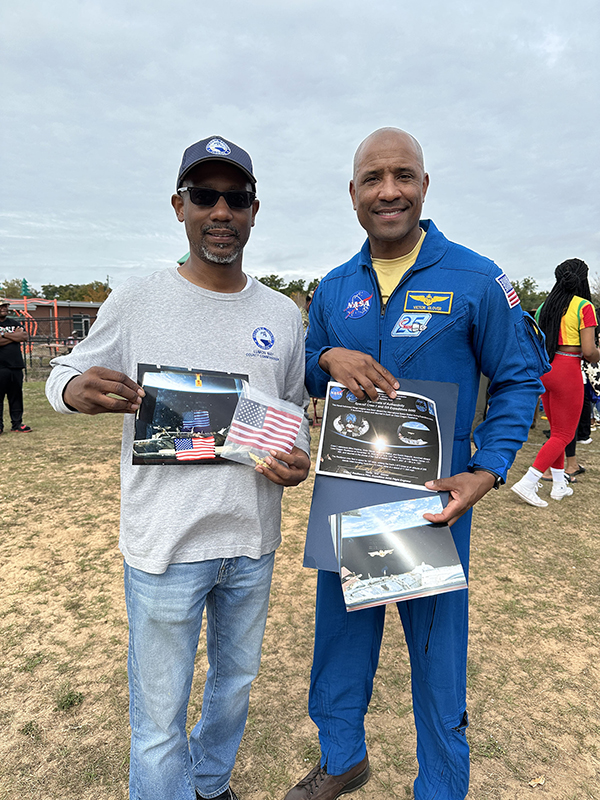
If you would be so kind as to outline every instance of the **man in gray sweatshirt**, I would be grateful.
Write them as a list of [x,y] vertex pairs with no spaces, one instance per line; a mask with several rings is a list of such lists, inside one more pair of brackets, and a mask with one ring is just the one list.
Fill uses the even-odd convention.
[[[229,782],[247,716],[250,686],[258,671],[275,550],[280,542],[281,487],[297,485],[307,477],[310,464],[308,423],[305,418],[290,454],[275,451],[254,469],[229,461],[217,464],[133,465],[134,417],[146,393],[135,381],[138,364],[159,364],[248,375],[249,384],[270,396],[305,406],[303,329],[300,313],[292,301],[243,273],[241,258],[259,207],[251,159],[243,149],[219,137],[211,137],[189,147],[184,154],[172,203],[178,220],[184,223],[191,253],[185,264],[129,281],[109,294],[88,336],[68,355],[56,358],[45,390],[53,408],[63,413],[124,413],[121,467],[121,521],[119,546],[125,559],[125,592],[130,630],[128,662],[131,730],[130,793],[131,800],[237,800]],[[207,647],[209,664],[200,720],[187,739],[185,724],[203,608],[207,611]],[[163,328],[165,306],[179,323],[177,330]]]

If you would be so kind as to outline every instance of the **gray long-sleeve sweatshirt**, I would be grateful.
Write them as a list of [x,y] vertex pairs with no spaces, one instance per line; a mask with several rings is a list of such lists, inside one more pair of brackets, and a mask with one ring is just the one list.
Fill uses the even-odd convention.
[[[95,365],[123,372],[137,381],[137,363],[146,363],[248,374],[250,386],[306,408],[308,400],[304,387],[304,341],[301,314],[290,299],[254,280],[242,292],[230,294],[213,293],[187,281],[173,267],[140,279],[132,279],[112,292],[101,308],[88,337],[76,346],[71,354],[54,359],[45,392],[51,404],[58,412],[71,413],[61,397],[69,379]],[[133,415],[125,415],[121,459],[121,522],[119,546],[128,565],[152,573],[162,573],[170,563],[192,562],[243,555],[256,558],[275,549],[280,542],[281,488],[247,466],[231,462],[214,465],[132,465]],[[274,340],[268,351],[254,340],[260,328],[267,328]],[[306,418],[295,444],[309,454],[309,432]]]

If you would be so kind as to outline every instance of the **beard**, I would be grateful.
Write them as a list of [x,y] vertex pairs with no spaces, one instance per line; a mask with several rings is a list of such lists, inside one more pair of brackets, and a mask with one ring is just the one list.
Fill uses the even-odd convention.
[[[227,265],[235,262],[239,257],[242,252],[243,248],[239,240],[239,230],[233,226],[220,224],[221,225],[204,225],[201,231],[202,237],[200,241],[194,248],[196,255],[206,262],[223,265]],[[214,229],[227,230],[234,234],[236,240],[233,244],[225,243],[212,243],[210,246],[205,243],[204,235]],[[229,252],[219,252],[227,250]]]

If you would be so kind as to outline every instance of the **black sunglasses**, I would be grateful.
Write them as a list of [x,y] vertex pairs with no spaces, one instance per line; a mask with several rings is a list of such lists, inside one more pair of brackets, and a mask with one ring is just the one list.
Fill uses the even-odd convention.
[[234,190],[222,192],[214,189],[195,187],[179,187],[178,192],[188,191],[191,202],[199,206],[214,207],[218,201],[220,197],[224,197],[227,204],[231,209],[249,209],[256,198],[256,193],[252,191],[242,190]]

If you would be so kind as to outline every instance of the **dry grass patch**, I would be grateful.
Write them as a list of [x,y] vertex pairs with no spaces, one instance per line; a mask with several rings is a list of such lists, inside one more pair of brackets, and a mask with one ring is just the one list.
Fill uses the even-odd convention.
[[[127,629],[122,587],[122,562],[118,549],[120,417],[57,416],[47,407],[41,383],[27,383],[26,392],[27,421],[35,429],[31,435],[0,437],[2,535],[0,539],[0,630],[3,645],[0,660],[0,800],[121,800],[127,797],[128,741],[126,659]],[[579,458],[588,470],[575,487],[575,496],[540,510],[524,505],[507,488],[489,494],[477,507],[472,543],[469,678],[470,741],[472,750],[472,799],[519,800],[535,795],[560,800],[587,800],[599,796],[600,684],[598,642],[600,635],[600,534],[597,509],[600,480],[600,433],[593,444],[580,448]],[[249,720],[232,782],[243,800],[278,800],[318,757],[317,734],[305,711],[312,651],[315,573],[300,566],[312,483],[284,492],[283,544],[278,552],[261,671],[253,689]],[[416,766],[408,658],[398,617],[392,606],[388,614],[381,661],[366,726],[374,778],[355,796],[382,800],[411,798]],[[200,714],[206,654],[201,648],[190,706],[190,727]],[[508,485],[524,472],[544,438],[535,430],[519,456]],[[545,785],[534,789],[527,783],[544,774]]]

